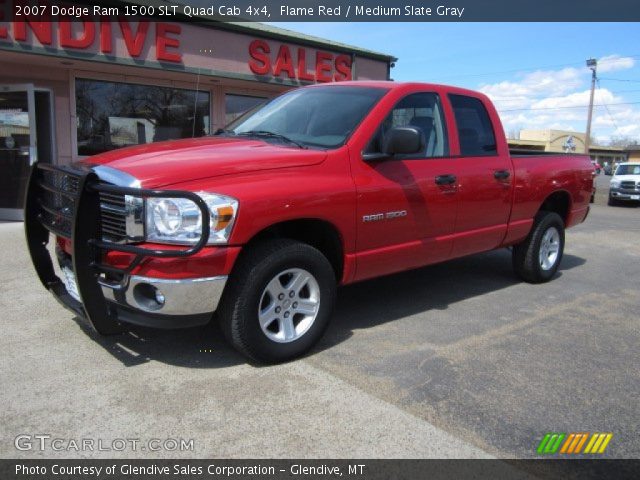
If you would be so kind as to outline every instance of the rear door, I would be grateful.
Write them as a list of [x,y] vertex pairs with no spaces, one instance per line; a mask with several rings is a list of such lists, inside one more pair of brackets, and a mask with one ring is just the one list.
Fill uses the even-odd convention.
[[357,247],[358,255],[356,280],[385,274],[447,259],[451,253],[458,198],[456,180],[457,166],[455,161],[451,161],[449,151],[449,140],[441,98],[434,92],[410,93],[397,102],[385,118],[362,153],[368,154],[380,152],[386,134],[391,128],[401,126],[415,126],[424,133],[424,150],[416,155],[397,156],[377,161],[365,161],[361,156],[353,163],[353,173],[358,196],[357,209]]
[[513,170],[508,150],[497,142],[498,135],[504,135],[501,131],[496,132],[490,114],[481,99],[471,96],[449,93],[448,97],[454,114],[458,140],[460,156],[456,161],[458,165],[458,193],[460,202],[455,230],[456,234],[453,249],[453,256],[459,256],[497,248],[505,236],[511,210]]

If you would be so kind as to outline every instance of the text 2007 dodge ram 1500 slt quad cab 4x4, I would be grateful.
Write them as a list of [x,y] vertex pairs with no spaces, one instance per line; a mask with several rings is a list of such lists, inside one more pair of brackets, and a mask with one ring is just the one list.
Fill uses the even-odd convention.
[[[228,341],[250,358],[268,362],[285,361],[305,353],[318,341],[330,320],[338,286],[502,247],[512,246],[514,271],[527,282],[546,282],[554,276],[563,256],[565,229],[583,221],[588,214],[593,168],[587,156],[571,155],[511,156],[495,108],[484,94],[432,84],[380,82],[346,82],[306,87],[287,92],[233,122],[214,136],[136,146],[101,154],[69,166],[38,165],[32,170],[25,207],[25,229],[31,256],[42,283],[65,305],[105,334],[119,332],[125,323],[167,328],[205,324],[216,313]],[[47,245],[51,233],[55,236],[60,275],[56,274]]]

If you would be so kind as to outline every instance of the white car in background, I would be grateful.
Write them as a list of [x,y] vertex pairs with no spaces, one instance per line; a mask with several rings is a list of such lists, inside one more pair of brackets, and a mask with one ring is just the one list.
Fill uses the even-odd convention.
[[620,163],[617,167],[610,181],[609,198],[608,205],[613,205],[620,201],[635,201],[640,202],[640,163],[634,163],[629,162],[625,163]]

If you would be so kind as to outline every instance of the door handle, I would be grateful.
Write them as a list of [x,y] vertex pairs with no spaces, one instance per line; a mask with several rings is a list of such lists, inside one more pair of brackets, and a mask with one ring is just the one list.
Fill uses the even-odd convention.
[[510,171],[508,170],[498,170],[494,172],[494,178],[500,180],[505,180],[509,178],[510,176]]
[[458,178],[454,175],[450,174],[446,174],[442,175],[439,175],[435,177],[435,183],[438,185],[450,185],[455,183],[457,179]]

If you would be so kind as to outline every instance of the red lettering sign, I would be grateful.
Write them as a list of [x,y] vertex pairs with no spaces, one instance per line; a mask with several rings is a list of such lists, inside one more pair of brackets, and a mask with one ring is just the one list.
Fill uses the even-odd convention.
[[324,52],[316,52],[316,82],[332,82],[332,77],[331,75],[332,71],[332,66],[329,62],[333,61],[333,57],[331,54]]
[[112,39],[111,22],[108,20],[100,20],[100,51],[107,54],[112,52]]
[[173,34],[177,36],[181,35],[181,26],[159,22],[156,25],[156,56],[159,61],[180,62],[182,61],[182,56],[180,52],[171,52],[166,49],[178,49],[180,45],[180,41],[179,38],[170,37],[169,34]]
[[[80,19],[59,16],[59,22],[52,21],[48,14],[22,17],[11,22],[11,29],[0,26],[0,39],[11,39],[17,42],[32,43],[38,42],[48,46],[57,45],[62,49],[73,49],[84,50],[94,47],[97,41],[100,53],[109,55],[114,53],[114,24],[119,25],[126,52],[130,57],[140,57],[145,52],[155,50],[155,59],[161,62],[182,63],[182,54],[180,50],[180,37],[182,30],[181,25],[161,22],[149,22],[144,20],[130,23],[125,17],[112,22],[106,18],[87,17]],[[12,2],[5,0],[0,0],[0,21],[6,17],[6,7]],[[26,4],[24,0],[14,0],[14,4]],[[156,32],[149,32],[152,24]]]
[[289,79],[310,82],[324,82],[352,80],[352,60],[351,56],[343,54],[335,56],[329,52],[315,51],[315,61],[310,66],[310,72],[307,63],[307,49],[300,47],[295,50],[295,58],[289,46],[285,45],[280,46],[273,62],[271,56],[271,48],[266,41],[256,39],[249,44],[249,54],[250,58],[248,64],[250,69],[255,75],[281,77],[285,76]]
[[266,42],[259,40],[253,40],[249,46],[249,51],[251,58],[249,62],[249,66],[252,72],[257,75],[265,75],[269,73],[271,69],[270,59],[269,55],[270,51],[270,47]]
[[289,78],[292,79],[296,78],[292,57],[289,49],[286,45],[282,45],[279,50],[276,61],[274,69],[274,76],[280,76],[283,71],[286,72]]
[[27,40],[27,26],[29,28],[41,44],[46,45],[52,45],[52,22],[39,22],[28,20],[22,21],[14,21],[13,24],[14,40],[26,42]]
[[141,54],[145,41],[149,27],[149,22],[145,21],[138,22],[138,27],[134,35],[128,20],[119,19],[118,22],[119,23],[128,52],[133,57],[137,57]]
[[298,76],[299,80],[308,81],[313,81],[314,79],[313,74],[308,73],[307,69],[306,60],[306,49],[302,48],[298,48]]
[[[60,33],[59,31],[60,46],[64,48],[70,48],[85,49],[93,44],[95,37],[95,26],[94,22],[88,21],[76,22],[66,21],[62,21],[59,23]],[[77,38],[73,36],[72,27],[74,23],[82,25],[82,34]]]
[[352,58],[347,55],[338,55],[335,60],[336,73],[334,76],[334,81],[347,81],[352,80]]

